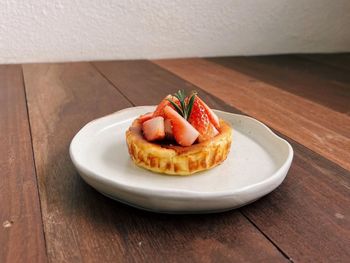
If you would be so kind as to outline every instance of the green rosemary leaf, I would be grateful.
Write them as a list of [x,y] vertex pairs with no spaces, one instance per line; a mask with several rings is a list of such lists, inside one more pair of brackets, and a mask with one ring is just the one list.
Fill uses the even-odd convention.
[[[184,119],[188,120],[188,119],[190,116],[193,106],[195,99],[196,94],[197,96],[197,92],[193,91],[191,94],[191,96],[186,97],[185,91],[183,90],[178,90],[173,96],[179,100],[180,104],[181,105],[177,105],[173,100],[169,99],[167,99],[172,105],[175,109]],[[186,102],[187,100],[187,104]]]
[[186,118],[187,116],[186,120],[187,119],[190,117],[194,102],[195,98],[197,93],[195,92],[193,92],[187,105],[187,109],[186,116],[187,114]]
[[184,116],[184,114],[181,108],[175,103],[171,100],[169,99],[167,99],[174,107],[177,112],[182,116]]
[[178,93],[174,93],[174,95],[180,102],[180,98],[181,99],[179,94]]
[[179,96],[179,100],[181,105],[182,111],[184,112],[184,116],[183,116],[186,120],[186,112],[185,97],[186,97],[185,94],[184,90],[179,90],[178,92]]

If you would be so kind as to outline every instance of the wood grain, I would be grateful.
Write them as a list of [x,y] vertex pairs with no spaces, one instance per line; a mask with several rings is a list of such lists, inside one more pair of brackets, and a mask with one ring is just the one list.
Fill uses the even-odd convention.
[[[33,142],[46,237],[46,242],[49,260],[55,262],[78,262],[89,261],[93,262],[110,260],[118,255],[122,255],[120,247],[123,241],[121,236],[108,234],[108,227],[99,226],[105,215],[107,209],[104,203],[104,198],[83,183],[70,161],[68,151],[69,143],[73,136],[84,124],[93,119],[130,105],[127,101],[117,94],[114,88],[87,64],[44,64],[40,65],[23,65],[27,93],[29,114],[32,130]],[[116,206],[109,209],[120,209]],[[111,219],[107,217],[109,224]]]
[[350,116],[335,111],[301,97],[293,94],[249,76],[236,71],[202,59],[179,59],[177,60],[163,60],[155,61],[155,63],[192,83],[213,94],[227,103],[264,122],[270,126],[314,151],[335,162],[346,169],[350,170],[350,121]]
[[[75,64],[52,64],[24,65],[24,72],[30,118],[32,126],[33,142],[46,235],[48,253],[50,261],[81,262],[181,262],[185,261],[202,262],[218,261],[222,262],[243,261],[264,261],[275,262],[286,261],[285,257],[244,217],[237,211],[213,215],[183,216],[161,215],[136,210],[104,197],[83,183],[75,171],[69,159],[68,150],[69,143],[75,133],[87,122],[95,118],[129,106],[130,102],[88,63],[77,63]],[[134,81],[136,96],[136,91],[146,87],[152,87],[160,92],[164,83],[152,80],[162,79],[155,75],[147,78],[136,75],[130,75],[130,82]],[[143,68],[145,62],[129,63],[125,72],[132,72],[133,67]],[[137,103],[148,104],[148,97],[143,92]],[[120,82],[116,88],[123,90]]]
[[298,55],[301,57],[305,59],[307,59],[311,61],[321,63],[323,64],[332,66],[339,69],[343,69],[350,70],[350,53],[342,53],[338,54],[311,54],[313,55],[306,54]]
[[[331,260],[335,262],[346,262],[350,256],[349,242],[350,220],[349,208],[350,202],[350,173],[319,155],[290,139],[286,138],[292,145],[295,151],[295,157],[290,171],[285,182],[270,195],[240,210],[289,257],[296,261],[327,262]],[[239,111],[196,87],[166,71],[151,65],[146,61],[141,62],[107,62],[95,63],[98,69],[114,84],[136,105],[145,104],[155,104],[168,93],[172,93],[178,89],[184,89],[188,91],[195,89],[199,90],[201,96],[214,108],[239,113]],[[140,100],[140,85],[147,91],[148,97]]]
[[44,236],[40,210],[40,205],[37,187],[28,119],[26,105],[21,66],[4,66],[3,64],[0,68],[0,164],[1,172],[0,191],[0,262],[46,262],[46,256]]
[[247,57],[217,58],[208,59],[211,61],[225,66],[269,84],[309,100],[325,106],[336,111],[350,115],[350,75],[348,71],[318,63],[295,56],[284,56],[269,56]]
[[285,181],[277,190],[268,195],[264,199],[243,208],[242,212],[246,215],[284,251],[296,262],[348,262],[350,254],[350,173],[337,165],[316,154],[297,143],[290,141],[295,152],[293,163]]

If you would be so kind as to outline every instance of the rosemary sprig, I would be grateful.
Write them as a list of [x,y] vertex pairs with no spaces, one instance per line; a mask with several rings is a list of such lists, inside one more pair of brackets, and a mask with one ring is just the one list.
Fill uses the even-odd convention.
[[189,118],[192,111],[193,106],[195,98],[197,94],[196,92],[192,92],[192,94],[187,105],[187,116],[186,121]]
[[180,107],[174,102],[172,101],[174,100],[168,99],[167,99],[172,105],[178,113],[182,116],[184,116],[184,114],[181,107]]
[[174,94],[174,98],[175,97],[179,100],[180,104],[180,106],[170,99],[167,99],[172,105],[175,109],[184,119],[188,120],[188,119],[190,116],[193,106],[195,98],[195,97],[197,94],[194,90],[191,95],[187,97],[184,90],[180,90]]

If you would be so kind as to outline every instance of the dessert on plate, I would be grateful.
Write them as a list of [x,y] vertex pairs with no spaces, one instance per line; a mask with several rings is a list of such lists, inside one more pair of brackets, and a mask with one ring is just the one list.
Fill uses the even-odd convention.
[[126,139],[130,156],[134,163],[139,166],[154,172],[172,175],[187,175],[212,168],[220,164],[226,159],[231,147],[232,135],[232,130],[229,124],[217,116],[204,101],[200,99],[197,93],[193,92],[187,97],[183,91],[179,91],[173,95],[167,95],[156,108],[154,112],[144,114],[135,119],[129,128],[126,133]]

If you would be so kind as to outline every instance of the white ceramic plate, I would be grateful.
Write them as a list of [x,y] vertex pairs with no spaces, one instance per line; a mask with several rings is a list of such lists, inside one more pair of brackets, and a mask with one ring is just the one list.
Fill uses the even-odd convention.
[[125,132],[135,118],[144,113],[155,110],[153,105],[129,108],[90,122],[79,131],[73,139],[70,146],[70,156],[75,166],[84,180],[100,192],[114,199],[140,208],[157,212],[176,213],[198,213],[223,211],[239,207],[252,202],[269,193],[279,186],[285,178],[291,164],[293,156],[293,150],[289,143],[275,134],[261,122],[249,117],[216,110],[217,115],[230,123],[233,128],[233,142],[227,160],[217,167],[207,171],[184,177],[157,174],[138,167],[132,162],[129,156],[125,139]]

